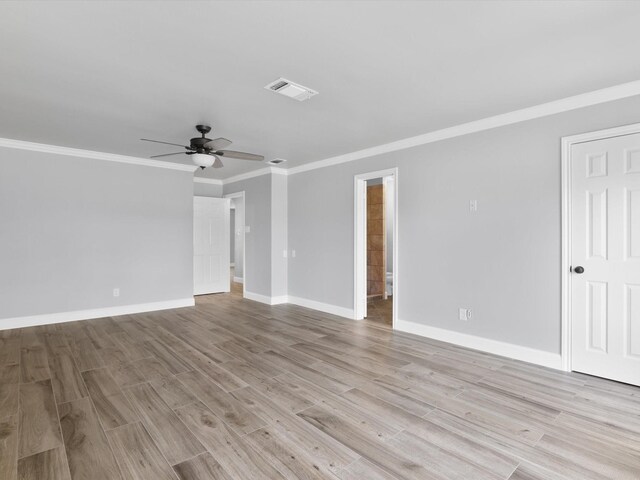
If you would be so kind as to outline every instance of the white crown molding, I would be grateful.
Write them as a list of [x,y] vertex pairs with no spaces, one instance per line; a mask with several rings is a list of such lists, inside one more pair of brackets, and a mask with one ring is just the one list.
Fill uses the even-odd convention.
[[[223,179],[204,179],[200,177],[194,177],[194,182],[224,185],[268,174],[291,175],[404,149],[530,120],[630,97],[640,95],[640,80],[578,95],[482,119],[384,144],[286,169],[272,166]],[[0,138],[0,147],[32,151],[145,166],[182,171],[195,172],[198,167],[194,165],[187,165],[142,158],[74,148],[36,143],[4,138]]]
[[0,138],[0,147],[32,151],[84,158],[108,161],[167,169],[191,172],[195,171],[197,167],[193,166],[155,160],[108,153],[74,148],[43,144],[3,138]]
[[236,175],[222,180],[223,184],[224,185],[253,178],[256,177],[270,174],[271,172],[270,167],[266,167],[258,170],[253,171],[242,174]]
[[195,177],[194,175],[194,182],[196,183],[209,184],[218,185],[222,186],[224,184],[223,180],[219,179],[200,177]]
[[445,342],[464,347],[543,366],[555,369],[562,369],[561,355],[557,353],[548,352],[514,344],[499,341],[416,323],[398,319],[395,325],[396,330],[421,336]]
[[561,99],[518,110],[473,121],[380,145],[312,162],[295,167],[283,168],[269,167],[221,180],[223,184],[231,183],[263,175],[272,174],[293,175],[317,169],[349,162],[382,154],[440,141],[482,131],[544,117],[582,108],[640,95],[640,80]]
[[19,328],[90,319],[116,316],[170,309],[194,306],[195,302],[193,297],[180,299],[140,304],[117,306],[86,310],[66,312],[0,319],[0,330]]
[[385,144],[349,153],[328,158],[287,169],[288,174],[291,175],[374,156],[478,132],[582,108],[634,96],[640,94],[640,81],[635,81],[566,98],[474,121]]
[[284,168],[278,167],[270,167],[271,169],[271,173],[281,175],[288,176],[289,174],[289,170]]
[[260,176],[271,174],[288,175],[290,171],[282,168],[274,167],[267,167],[257,170],[253,171],[242,174],[236,175],[222,180],[222,184],[224,185],[241,181]]

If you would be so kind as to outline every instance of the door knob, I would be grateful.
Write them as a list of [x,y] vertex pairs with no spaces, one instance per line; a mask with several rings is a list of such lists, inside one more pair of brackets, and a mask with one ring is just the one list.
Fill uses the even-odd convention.
[[578,274],[580,274],[584,273],[584,268],[581,266],[577,266],[574,268],[574,272]]

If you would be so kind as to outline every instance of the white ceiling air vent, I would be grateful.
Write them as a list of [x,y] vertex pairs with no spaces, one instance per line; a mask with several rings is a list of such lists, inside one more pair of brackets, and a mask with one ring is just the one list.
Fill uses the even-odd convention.
[[272,165],[278,165],[283,163],[287,161],[287,160],[280,158],[276,158],[265,163]]
[[283,78],[279,78],[279,79],[266,85],[264,88],[283,95],[298,101],[304,101],[319,93],[311,89],[295,83]]

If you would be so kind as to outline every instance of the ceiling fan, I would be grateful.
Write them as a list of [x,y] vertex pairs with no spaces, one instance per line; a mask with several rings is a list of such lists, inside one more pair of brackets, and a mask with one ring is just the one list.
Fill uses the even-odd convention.
[[150,158],[156,158],[168,156],[185,154],[190,155],[193,162],[202,169],[207,167],[220,168],[224,166],[220,158],[223,157],[236,159],[260,161],[264,160],[264,156],[253,154],[229,150],[224,149],[233,142],[224,138],[209,139],[204,136],[211,131],[211,127],[206,125],[198,125],[194,128],[203,136],[191,138],[189,146],[185,146],[174,143],[141,138],[142,142],[143,141],[172,145],[184,148],[186,151],[151,156]]

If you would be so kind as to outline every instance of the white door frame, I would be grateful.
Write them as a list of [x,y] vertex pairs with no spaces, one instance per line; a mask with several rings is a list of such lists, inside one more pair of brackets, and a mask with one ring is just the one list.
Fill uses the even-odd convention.
[[[248,279],[247,269],[246,250],[246,227],[245,229],[246,221],[246,202],[245,191],[236,192],[224,195],[223,194],[223,198],[233,199],[234,198],[243,198],[243,225],[242,236],[243,240],[242,247],[243,274],[242,293],[244,299],[245,297],[246,287]],[[237,215],[236,217],[236,229],[237,227]]]
[[572,276],[570,272],[571,262],[571,182],[571,147],[575,144],[615,137],[640,133],[640,123],[628,125],[570,136],[562,137],[561,142],[562,197],[562,295],[561,322],[562,326],[561,347],[561,355],[562,369],[566,371],[572,371],[571,356],[571,334],[572,330],[571,319],[571,286]]
[[366,279],[367,275],[366,254],[366,233],[367,229],[366,216],[366,181],[371,179],[390,176],[394,177],[393,240],[393,249],[392,253],[393,263],[393,289],[392,312],[392,327],[394,329],[397,321],[398,301],[398,193],[398,167],[389,169],[355,175],[354,180],[354,320],[361,320],[365,318],[367,311],[367,302]]

